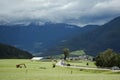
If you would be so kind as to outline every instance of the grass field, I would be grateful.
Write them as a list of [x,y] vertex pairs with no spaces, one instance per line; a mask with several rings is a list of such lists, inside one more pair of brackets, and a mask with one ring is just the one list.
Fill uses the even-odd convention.
[[[71,60],[73,61],[68,61],[68,63],[70,63],[72,65],[79,66],[92,67],[96,67],[95,64],[95,62],[90,61],[78,60]],[[88,66],[86,65],[88,62]]]
[[[1,59],[0,62],[0,80],[120,80],[120,73],[117,73],[109,71],[105,71],[91,70],[85,70],[69,68],[62,67],[58,67],[58,66],[54,68],[52,68],[52,65],[53,63],[49,61],[39,62],[32,61],[23,59]],[[27,67],[28,68],[16,68],[16,64],[20,64],[21,63],[25,63]],[[77,64],[76,62],[75,64]]]

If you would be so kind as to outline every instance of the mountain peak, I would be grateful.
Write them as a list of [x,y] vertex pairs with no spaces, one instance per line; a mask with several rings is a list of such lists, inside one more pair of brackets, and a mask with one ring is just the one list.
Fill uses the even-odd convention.
[[113,25],[120,24],[120,16],[118,17],[117,17],[108,22],[109,23],[103,24],[108,26],[112,25],[115,26]]

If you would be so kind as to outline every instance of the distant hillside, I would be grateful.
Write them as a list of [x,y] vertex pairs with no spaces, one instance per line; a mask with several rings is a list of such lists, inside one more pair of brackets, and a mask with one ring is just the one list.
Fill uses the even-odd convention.
[[32,57],[33,56],[29,53],[25,51],[23,51],[14,47],[8,45],[2,44],[0,42],[0,59],[28,59]]
[[83,34],[79,33],[81,34],[75,36],[75,37],[64,44],[60,46],[68,47],[72,49],[75,48],[77,51],[77,49],[81,49],[85,51],[87,54],[91,55],[95,55],[102,51],[107,50],[105,49],[110,48],[120,53],[120,43],[119,45],[120,39],[120,17],[118,17],[105,24],[101,26],[97,27],[97,28],[90,31],[87,31]]

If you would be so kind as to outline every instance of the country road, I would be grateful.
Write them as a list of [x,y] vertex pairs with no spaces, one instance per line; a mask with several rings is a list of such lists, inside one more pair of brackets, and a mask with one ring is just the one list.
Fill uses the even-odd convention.
[[75,66],[71,65],[73,66],[68,66],[64,65],[64,61],[62,60],[61,60],[55,64],[58,66],[65,67],[74,68],[85,69],[98,70],[112,70],[110,69],[103,68],[99,68],[87,67],[83,67],[81,66],[77,67],[79,66]]

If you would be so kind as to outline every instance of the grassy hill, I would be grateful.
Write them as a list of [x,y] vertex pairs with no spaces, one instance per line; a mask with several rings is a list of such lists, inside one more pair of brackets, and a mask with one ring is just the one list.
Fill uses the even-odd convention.
[[19,49],[8,45],[2,44],[0,42],[0,58],[2,59],[6,59],[10,58],[13,59],[11,58],[15,59],[19,58],[20,59],[27,59],[32,57],[32,54],[29,53],[25,51],[23,51]]
[[70,56],[78,56],[85,55],[85,52],[82,50],[78,50],[76,51],[72,51],[70,54]]

